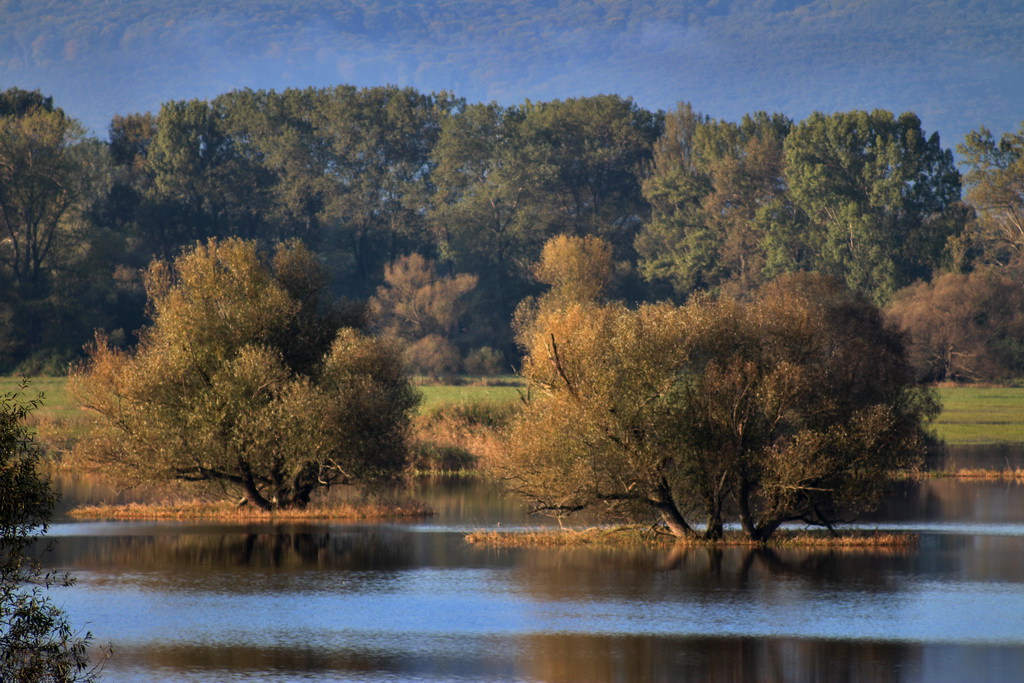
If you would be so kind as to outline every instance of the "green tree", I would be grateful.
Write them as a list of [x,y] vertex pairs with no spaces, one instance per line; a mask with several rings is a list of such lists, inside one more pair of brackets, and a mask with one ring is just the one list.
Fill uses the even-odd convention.
[[261,165],[261,158],[253,150],[245,131],[233,126],[233,107],[238,106],[232,93],[210,102],[199,100],[167,102],[162,106],[156,121],[156,129],[147,149],[147,164],[152,173],[152,194],[161,244],[160,253],[167,257],[189,242],[210,237],[237,236],[252,239],[263,237],[266,229],[264,217],[268,212],[266,198],[272,177]]
[[596,235],[612,245],[618,258],[632,257],[633,240],[647,209],[641,191],[641,182],[644,170],[651,160],[652,149],[662,130],[662,117],[639,107],[630,99],[611,94],[532,104],[524,108],[523,132],[553,171],[545,184],[543,199],[548,205],[547,216],[556,232],[579,236]]
[[997,143],[988,129],[984,128],[968,134],[964,143],[956,148],[961,157],[961,164],[966,166],[967,201],[978,213],[978,231],[974,238],[986,260],[994,264],[1018,268],[1024,264],[1024,122],[1017,133],[1004,133]]
[[318,488],[335,485],[371,485],[391,479],[404,469],[409,414],[419,399],[406,378],[397,350],[341,322],[324,297],[326,276],[313,255],[298,243],[280,245],[268,263],[252,242],[230,239],[198,245],[172,262],[155,262],[146,273],[146,285],[153,322],[132,352],[115,351],[99,338],[88,364],[72,376],[72,391],[99,419],[77,452],[86,461],[127,482],[199,482],[239,491],[251,505],[264,509],[304,507]]
[[653,164],[642,188],[651,206],[651,217],[635,240],[640,269],[650,282],[667,281],[681,300],[695,290],[713,290],[723,287],[737,292],[751,290],[763,281],[763,271],[777,267],[780,229],[788,224],[788,195],[784,177],[782,145],[792,123],[785,116],[762,113],[744,117],[740,124],[713,120],[696,112],[684,102],[665,120],[665,133],[655,146]]
[[521,108],[479,104],[471,105],[444,121],[434,153],[437,163],[433,176],[437,189],[431,214],[431,223],[442,259],[451,262],[455,269],[480,274],[480,292],[492,302],[491,325],[506,327],[517,302],[529,292],[530,282],[528,267],[536,258],[549,233],[542,205],[543,189],[553,176],[554,170],[543,158],[535,143],[526,137],[522,129],[524,114]]
[[938,410],[931,393],[915,384],[898,333],[884,324],[877,308],[826,277],[796,274],[769,284],[747,303],[699,297],[683,307],[667,304],[644,305],[634,311],[620,304],[577,303],[543,306],[519,337],[526,354],[522,371],[534,396],[512,426],[506,450],[489,461],[488,468],[512,490],[528,498],[534,510],[563,514],[590,508],[637,521],[659,519],[678,537],[719,538],[727,521],[737,520],[750,540],[765,541],[787,520],[828,527],[877,504],[894,470],[916,465],[924,449],[922,422]]
[[81,206],[88,184],[87,169],[80,156],[85,135],[82,126],[46,101],[42,104],[11,107],[12,113],[0,116],[0,228],[4,237],[0,242],[0,265],[4,277],[10,285],[24,290],[41,288],[54,254],[59,250],[61,240],[68,228],[68,220]]
[[0,284],[5,292],[0,301],[0,364],[10,369],[24,363],[23,372],[38,372],[37,359],[62,357],[66,363],[69,354],[79,348],[92,329],[82,335],[81,327],[94,311],[85,301],[83,282],[89,279],[87,263],[96,241],[86,217],[92,200],[103,194],[110,174],[106,146],[95,139],[87,139],[81,126],[41,95],[13,89],[0,94]]
[[462,103],[446,93],[422,94],[413,89],[389,86],[363,89],[341,88],[331,91],[312,114],[315,127],[326,143],[327,161],[326,173],[330,189],[324,200],[324,222],[330,233],[323,249],[339,251],[352,259],[352,281],[359,287],[350,293],[364,299],[380,280],[385,264],[402,255],[428,246],[424,221],[434,188],[432,176],[436,162],[431,154],[444,121]]
[[962,212],[956,210],[961,188],[951,152],[942,148],[937,132],[927,137],[917,116],[908,112],[896,117],[884,110],[870,112],[858,111],[828,115],[816,113],[796,125],[785,141],[786,176],[794,202],[811,218],[811,228],[807,240],[815,256],[810,266],[840,277],[852,288],[868,294],[877,302],[887,301],[894,291],[918,279],[926,279],[942,265],[949,239],[963,232]]
[[45,589],[53,585],[71,585],[70,577],[43,573],[39,561],[30,554],[30,548],[44,538],[56,498],[48,482],[38,476],[37,469],[41,456],[41,450],[23,421],[40,401],[24,399],[24,384],[21,391],[0,395],[0,680],[11,683],[96,681],[99,669],[91,666],[88,652],[90,635],[76,636],[65,614],[46,597]]

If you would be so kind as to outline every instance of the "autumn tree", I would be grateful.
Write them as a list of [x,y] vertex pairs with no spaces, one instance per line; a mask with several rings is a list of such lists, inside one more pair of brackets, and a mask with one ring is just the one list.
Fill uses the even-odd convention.
[[179,481],[210,484],[242,494],[248,503],[261,509],[305,507],[315,490],[334,485],[370,485],[388,480],[404,469],[409,413],[418,401],[395,349],[343,323],[325,296],[326,275],[311,253],[298,243],[281,244],[270,259],[263,257],[253,242],[231,239],[198,245],[172,262],[154,261],[145,276],[152,321],[133,351],[118,351],[99,338],[86,365],[73,375],[71,387],[83,405],[98,417],[90,435],[81,442],[78,453],[84,460],[127,483]]
[[370,301],[370,315],[374,318],[376,325],[385,335],[405,341],[407,348],[407,356],[417,370],[434,375],[449,374],[458,370],[459,354],[454,342],[457,336],[459,321],[464,315],[468,306],[464,297],[476,287],[477,279],[475,275],[461,273],[456,275],[444,276],[438,273],[434,262],[414,253],[395,260],[385,267],[384,281]]
[[1024,285],[1017,279],[989,269],[980,269],[968,274],[944,273],[927,282],[919,282],[898,292],[885,310],[889,318],[907,333],[910,358],[922,379],[930,382],[947,381],[967,382],[982,381],[997,381],[1019,376],[1024,369]]
[[957,150],[961,156],[961,164],[968,169],[965,178],[967,202],[978,212],[978,230],[974,238],[980,247],[985,260],[992,264],[1017,268],[1024,264],[1024,122],[1016,133],[1006,133],[997,141],[989,130],[984,127],[968,134]]
[[70,586],[71,578],[44,573],[31,548],[44,537],[57,498],[49,483],[36,472],[43,452],[24,421],[40,401],[25,398],[23,385],[20,391],[0,395],[0,680],[12,683],[35,683],[42,681],[56,683],[89,682],[97,680],[97,671],[90,663],[89,653],[90,635],[76,637],[66,614],[47,597],[45,589],[54,585]]
[[606,292],[612,280],[614,265],[611,245],[601,238],[591,235],[580,237],[561,235],[549,239],[545,244],[539,261],[533,268],[534,276],[541,282],[551,287],[546,297],[557,298],[563,305],[571,302],[598,301]]
[[511,428],[507,449],[489,461],[490,472],[530,501],[535,511],[561,515],[588,509],[636,521],[660,520],[677,537],[720,538],[726,523],[737,521],[751,541],[766,541],[785,521],[830,527],[877,504],[894,470],[915,466],[924,450],[923,421],[937,412],[932,394],[915,384],[898,332],[885,325],[877,308],[829,278],[797,274],[767,285],[748,303],[698,297],[683,307],[662,303],[630,309],[620,304],[578,303],[543,307],[519,337],[526,354],[522,371],[533,397]]

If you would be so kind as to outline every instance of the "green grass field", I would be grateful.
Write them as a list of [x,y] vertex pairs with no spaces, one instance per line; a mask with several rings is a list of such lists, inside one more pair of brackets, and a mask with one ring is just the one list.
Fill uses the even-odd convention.
[[419,387],[424,397],[420,407],[421,412],[428,411],[436,406],[443,404],[460,403],[489,402],[502,403],[520,400],[520,391],[526,391],[521,387],[515,386],[510,384],[499,385],[425,385]]
[[1024,443],[1024,387],[946,387],[938,389],[943,407],[942,412],[934,425],[938,436],[950,444],[964,445],[973,444]]
[[[938,390],[944,409],[934,425],[939,438],[956,445],[1007,443],[1024,443],[1024,387],[945,387]],[[506,402],[518,400],[522,389],[512,385],[427,385],[420,388],[424,395],[420,410],[425,411],[443,403],[467,403],[483,401]],[[36,392],[43,392],[44,404],[35,414],[35,420],[61,424],[72,429],[81,417],[65,387],[66,378],[35,378],[30,382],[29,395],[34,396]],[[20,378],[0,377],[0,392],[14,391],[19,384]]]
[[[66,388],[67,377],[38,377],[30,380],[24,398],[33,399],[42,394],[43,404],[36,412],[37,417],[47,417],[52,419],[69,420],[77,419],[80,413]],[[0,382],[0,393],[7,393],[17,391],[22,379],[15,377],[1,377]]]

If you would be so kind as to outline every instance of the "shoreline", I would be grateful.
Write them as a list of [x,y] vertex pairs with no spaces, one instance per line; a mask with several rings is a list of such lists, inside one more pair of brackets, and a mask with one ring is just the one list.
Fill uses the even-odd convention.
[[467,544],[486,548],[509,549],[583,549],[676,548],[704,547],[711,548],[742,547],[755,548],[813,548],[833,550],[902,550],[916,548],[919,541],[919,535],[912,533],[849,532],[830,537],[827,531],[778,532],[766,542],[756,542],[737,532],[729,533],[722,539],[678,538],[669,534],[655,532],[648,526],[593,527],[579,530],[565,529],[508,532],[491,530],[473,532],[464,536]]
[[192,500],[179,502],[82,505],[68,510],[67,515],[76,520],[197,520],[213,521],[286,520],[292,521],[333,519],[362,520],[423,518],[432,516],[436,513],[425,503],[411,500],[387,500],[350,503],[313,504],[303,509],[290,509],[266,511],[228,501],[213,501]]

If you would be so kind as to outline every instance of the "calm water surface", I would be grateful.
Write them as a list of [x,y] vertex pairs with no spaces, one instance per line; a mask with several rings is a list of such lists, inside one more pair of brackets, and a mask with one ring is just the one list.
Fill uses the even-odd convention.
[[[467,530],[537,524],[481,484],[426,484],[420,492],[440,513],[426,522],[403,524],[221,524],[108,522],[80,523],[61,518],[50,528],[57,545],[47,563],[74,572],[79,584],[57,595],[76,623],[115,645],[116,655],[104,672],[107,681],[1018,681],[1024,679],[1024,487],[1011,483],[962,483],[940,480],[905,484],[865,526],[919,531],[921,547],[905,552],[755,551],[739,549],[642,552],[489,550],[467,546],[462,539]],[[101,488],[71,480],[63,482],[66,505],[112,497]]]

